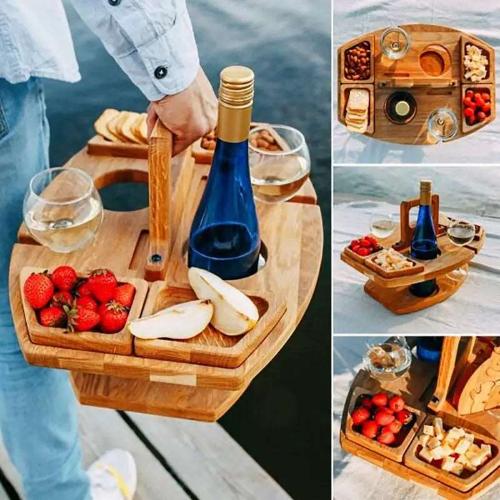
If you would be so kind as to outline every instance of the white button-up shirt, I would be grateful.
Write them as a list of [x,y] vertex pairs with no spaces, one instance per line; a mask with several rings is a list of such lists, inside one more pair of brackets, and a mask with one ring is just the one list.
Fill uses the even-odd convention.
[[[107,50],[134,83],[149,100],[157,100],[166,95],[175,94],[188,87],[195,78],[199,65],[198,54],[190,19],[184,0],[71,0],[76,10],[89,27],[101,40]],[[79,81],[80,77],[72,40],[62,0],[0,0],[0,77],[12,83],[24,82],[32,76],[50,78],[71,82]]]

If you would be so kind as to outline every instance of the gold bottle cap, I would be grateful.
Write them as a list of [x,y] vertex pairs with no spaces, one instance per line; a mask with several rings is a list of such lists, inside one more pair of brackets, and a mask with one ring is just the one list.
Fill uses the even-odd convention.
[[410,111],[410,105],[405,101],[401,101],[397,102],[395,107],[395,111],[399,116],[403,117],[407,116]]
[[432,188],[432,181],[430,180],[421,180],[420,183],[420,188],[421,192],[431,192]]
[[251,69],[243,66],[232,66],[224,68],[220,74],[219,100],[221,104],[229,107],[240,108],[251,106],[253,104],[254,88],[254,74]]

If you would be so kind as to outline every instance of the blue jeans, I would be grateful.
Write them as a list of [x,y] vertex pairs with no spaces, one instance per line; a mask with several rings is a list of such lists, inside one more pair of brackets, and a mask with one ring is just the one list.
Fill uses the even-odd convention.
[[22,478],[25,497],[29,500],[90,500],[90,488],[88,478],[82,467],[75,398],[66,372],[31,366],[26,363],[21,352],[12,323],[8,295],[8,274],[10,255],[22,217],[22,203],[30,178],[39,171],[48,167],[49,132],[42,86],[40,80],[32,78],[28,82],[13,85],[0,78],[0,330],[0,425],[3,441],[14,464]]

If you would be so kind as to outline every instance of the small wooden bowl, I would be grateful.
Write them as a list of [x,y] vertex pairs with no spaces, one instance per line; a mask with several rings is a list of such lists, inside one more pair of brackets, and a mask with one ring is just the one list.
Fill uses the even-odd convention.
[[347,109],[346,111],[348,100],[350,89],[366,89],[369,93],[368,125],[365,134],[373,134],[375,130],[375,109],[374,86],[373,84],[357,83],[359,84],[344,84],[340,85],[340,91],[338,109],[338,118],[341,123],[347,126],[345,120]]
[[392,278],[410,275],[419,273],[424,271],[424,265],[404,256],[407,260],[413,263],[413,267],[405,269],[400,270],[388,271],[384,269],[373,261],[377,255],[378,251],[377,254],[371,254],[365,262],[367,266],[381,276],[385,278]]
[[[482,85],[488,83],[493,83],[493,79],[495,71],[495,51],[489,46],[485,45],[482,41],[464,34],[461,36],[460,49],[460,68],[462,85]],[[471,44],[476,46],[481,49],[488,58],[487,75],[481,82],[474,82],[465,79],[465,73],[464,58],[466,54],[466,44]]]
[[[457,476],[450,472],[444,471],[420,458],[417,453],[421,445],[418,441],[418,436],[416,436],[407,452],[404,456],[404,464],[410,468],[428,476],[444,484],[462,492],[467,492],[473,488],[496,470],[497,470],[500,464],[500,457],[498,441],[468,429],[461,425],[467,432],[474,434],[475,439],[487,444],[491,445],[493,457],[476,471],[465,477]],[[442,415],[444,429],[450,428],[458,424],[454,424],[449,421],[447,416]],[[435,417],[429,415],[423,424],[431,425]]]
[[[285,304],[278,302],[274,294],[270,292],[259,293],[248,291],[248,295],[258,308],[260,319],[254,328],[245,334],[237,336],[228,336],[223,334],[211,325],[198,335],[189,339],[181,340],[160,338],[147,340],[138,338],[133,338],[135,355],[146,358],[185,362],[230,368],[239,367],[266,337],[282,317],[286,310]],[[180,303],[195,300],[196,296],[192,290],[187,288],[167,287],[163,281],[152,284],[150,292],[144,308],[143,316],[147,316],[167,307]]]
[[[350,41],[348,47],[343,46],[339,48],[338,55],[339,66],[338,67],[339,81],[343,84],[355,84],[359,83],[364,84],[374,82],[375,74],[375,37],[372,35],[363,35]],[[344,73],[345,63],[345,55],[346,51],[365,41],[370,44],[370,76],[368,79],[360,80],[347,79]]]
[[[126,326],[119,332],[111,334],[91,331],[87,332],[67,332],[66,328],[44,327],[38,321],[36,313],[24,297],[23,287],[26,280],[32,273],[44,272],[45,268],[25,267],[20,271],[20,282],[22,302],[28,331],[31,341],[35,344],[97,352],[128,355],[132,354],[133,348],[133,339]],[[140,316],[148,290],[148,283],[142,279],[130,278],[116,278],[121,283],[131,283],[136,290],[133,302],[128,315],[128,320],[136,319]]]
[[[351,414],[355,408],[358,398],[363,394],[373,395],[375,392],[366,389],[358,385],[353,391],[349,402],[346,420],[345,432],[346,438],[364,447],[396,462],[402,462],[404,455],[410,444],[415,437],[423,422],[425,420],[426,414],[415,408],[405,404],[405,408],[415,416],[411,427],[405,429],[406,434],[400,444],[394,447],[382,444],[375,440],[370,439],[354,429]],[[395,395],[386,391],[382,391],[387,393],[389,397]]]
[[[493,121],[496,117],[496,95],[495,86],[491,84],[485,84],[479,83],[477,84],[463,84],[462,87],[461,110],[461,119],[462,131],[464,134],[472,132],[480,128]],[[467,90],[487,91],[490,95],[491,108],[490,115],[482,122],[478,122],[471,125],[467,124],[464,114],[465,107],[463,101]]]

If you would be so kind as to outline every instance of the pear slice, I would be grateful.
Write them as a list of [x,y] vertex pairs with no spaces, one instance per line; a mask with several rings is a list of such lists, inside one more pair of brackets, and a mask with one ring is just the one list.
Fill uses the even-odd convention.
[[135,336],[142,339],[154,339],[158,338],[179,339],[188,339],[194,337],[203,331],[209,324],[214,312],[214,308],[209,300],[197,300],[175,305],[162,310],[153,315],[141,318],[130,322],[128,326],[130,333]]
[[259,313],[254,303],[243,293],[214,274],[202,269],[191,267],[188,272],[188,276],[190,284],[198,298],[204,300],[210,300],[214,307],[214,313],[211,322],[213,326],[223,333],[230,336],[240,335],[252,329],[256,324],[259,318]]

